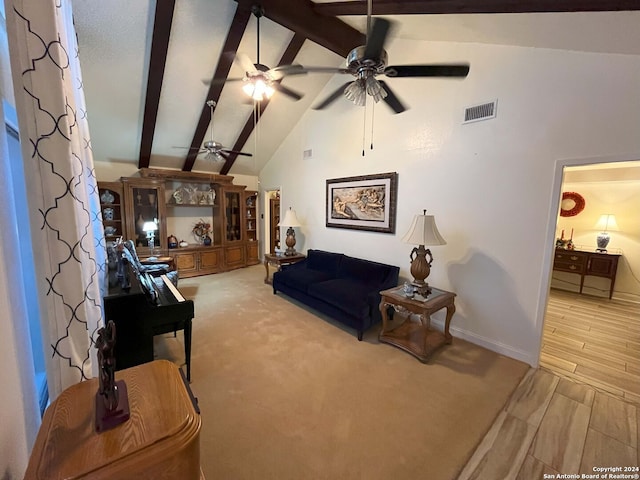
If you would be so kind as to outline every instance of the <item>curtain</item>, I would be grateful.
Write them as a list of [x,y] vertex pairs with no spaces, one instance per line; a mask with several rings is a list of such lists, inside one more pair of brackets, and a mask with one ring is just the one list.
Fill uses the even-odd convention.
[[38,287],[38,292],[26,292],[40,303],[43,342],[46,350],[46,367],[50,398],[55,399],[66,387],[97,374],[96,350],[94,344],[98,330],[103,324],[102,297],[106,265],[106,251],[83,92],[76,37],[70,0],[5,0],[9,45],[16,106],[18,114],[25,174],[29,199],[29,213]]

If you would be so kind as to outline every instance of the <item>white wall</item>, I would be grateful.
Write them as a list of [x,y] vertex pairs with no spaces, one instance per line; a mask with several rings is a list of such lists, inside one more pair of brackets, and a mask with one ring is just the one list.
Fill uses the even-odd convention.
[[[540,299],[545,299],[551,268],[551,249],[557,214],[559,192],[554,196],[554,180],[559,191],[557,163],[564,159],[640,152],[640,89],[640,57],[474,44],[395,42],[389,52],[392,64],[415,63],[418,56],[426,63],[470,61],[471,69],[467,79],[388,79],[388,83],[411,110],[393,116],[385,105],[375,107],[374,150],[361,157],[363,131],[369,138],[370,124],[364,129],[363,110],[341,99],[324,111],[308,111],[260,174],[262,185],[282,185],[282,205],[294,207],[304,226],[298,229],[296,249],[321,248],[398,265],[404,278],[409,278],[409,253],[413,247],[400,242],[414,215],[425,209],[435,215],[439,229],[449,244],[432,248],[434,259],[429,283],[458,293],[452,326],[458,335],[536,366],[544,309]],[[325,179],[379,173],[393,171],[400,175],[396,235],[325,228]],[[498,98],[497,119],[462,126],[464,107]],[[316,100],[320,101],[347,79],[337,75]],[[312,148],[313,158],[302,161],[302,151]]]

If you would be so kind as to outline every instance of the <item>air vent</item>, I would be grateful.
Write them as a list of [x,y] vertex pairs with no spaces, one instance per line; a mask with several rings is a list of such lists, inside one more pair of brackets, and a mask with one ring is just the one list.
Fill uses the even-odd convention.
[[464,123],[469,123],[478,121],[485,120],[496,117],[497,100],[494,101],[468,107],[465,110],[465,114]]
[[303,159],[311,159],[312,157],[312,149],[308,149],[303,151]]

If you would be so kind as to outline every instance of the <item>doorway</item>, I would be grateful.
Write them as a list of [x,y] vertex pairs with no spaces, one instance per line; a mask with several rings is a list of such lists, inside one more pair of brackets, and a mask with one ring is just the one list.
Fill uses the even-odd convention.
[[264,228],[265,236],[263,244],[265,254],[272,253],[280,250],[280,229],[279,225],[280,219],[280,188],[272,188],[264,190],[264,197],[263,199],[265,207],[264,222]]
[[[615,213],[619,215],[620,231],[612,233],[612,240],[607,253],[621,252],[613,299],[609,301],[609,278],[585,277],[584,294],[579,294],[580,274],[551,271],[546,289],[546,299],[542,304],[543,320],[539,361],[541,366],[555,373],[629,400],[637,402],[640,398],[640,364],[637,360],[637,353],[640,348],[640,328],[634,320],[640,317],[640,281],[631,266],[638,263],[640,232],[629,228],[629,223],[637,223],[637,200],[640,196],[640,155],[635,158],[590,159],[565,162],[557,166],[554,195],[559,207],[563,191],[583,194],[589,208],[574,218],[559,217],[550,225],[556,239],[565,231],[565,239],[573,238],[576,252],[596,250],[597,220],[602,213]],[[549,253],[549,266],[553,263],[557,252],[553,244]],[[624,199],[618,195],[621,190],[625,191]],[[566,256],[571,251],[561,251]]]

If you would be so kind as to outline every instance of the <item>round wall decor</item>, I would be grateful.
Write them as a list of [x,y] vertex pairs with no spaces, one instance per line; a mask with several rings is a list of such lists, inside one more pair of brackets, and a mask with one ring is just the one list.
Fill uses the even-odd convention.
[[562,197],[560,208],[560,216],[565,217],[571,217],[579,214],[585,207],[585,201],[583,197],[579,194],[575,192],[563,192]]

